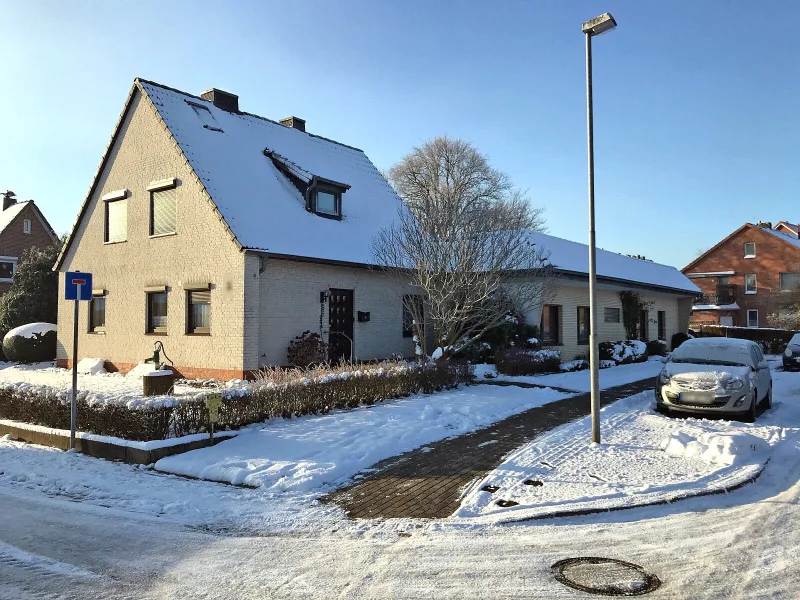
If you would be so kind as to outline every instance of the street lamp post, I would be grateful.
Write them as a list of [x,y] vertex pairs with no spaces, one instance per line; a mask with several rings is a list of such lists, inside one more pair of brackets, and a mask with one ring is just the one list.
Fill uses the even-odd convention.
[[616,22],[609,12],[583,23],[582,29],[586,37],[586,66],[587,112],[588,167],[589,227],[589,263],[590,329],[590,364],[592,439],[592,443],[601,443],[599,412],[600,407],[599,386],[599,351],[597,339],[596,264],[595,217],[594,196],[594,170],[593,125],[592,70],[592,37],[602,34],[615,28]]

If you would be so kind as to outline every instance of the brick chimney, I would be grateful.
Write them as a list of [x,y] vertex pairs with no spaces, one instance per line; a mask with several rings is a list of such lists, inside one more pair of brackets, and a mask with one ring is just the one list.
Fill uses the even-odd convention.
[[2,194],[3,198],[2,206],[2,210],[4,211],[17,203],[15,196],[16,194],[12,191],[9,190]]
[[201,98],[212,102],[217,107],[228,112],[237,113],[239,112],[238,103],[238,96],[221,90],[213,88],[202,93]]
[[305,132],[305,120],[294,116],[291,116],[278,121],[283,125],[287,127],[296,129],[300,131]]

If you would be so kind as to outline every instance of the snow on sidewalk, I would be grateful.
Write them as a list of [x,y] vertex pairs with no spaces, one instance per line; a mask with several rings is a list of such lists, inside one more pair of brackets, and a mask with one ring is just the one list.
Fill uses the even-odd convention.
[[[489,373],[494,376],[490,381],[505,381],[519,383],[528,383],[545,386],[551,386],[581,392],[590,392],[590,370],[530,376],[514,376],[498,375],[493,365],[477,365],[475,374],[479,381],[484,379],[484,374]],[[638,381],[643,379],[656,377],[663,367],[662,357],[650,357],[646,362],[615,366],[599,370],[600,388],[605,389]]]
[[[603,444],[590,444],[590,417],[553,430],[507,456],[503,463],[469,488],[455,517],[480,522],[502,522],[573,511],[611,509],[672,500],[691,495],[727,488],[751,479],[760,472],[776,445],[797,436],[800,431],[800,401],[787,393],[753,425],[724,420],[678,419],[663,416],[653,410],[653,392],[644,392],[617,402],[603,409],[601,415]],[[499,487],[493,494],[480,489],[487,485]],[[498,506],[498,501],[516,502],[514,506]],[[783,386],[779,380],[776,391]]]
[[162,459],[155,464],[157,470],[182,475],[273,490],[309,491],[333,486],[381,460],[442,439],[463,434],[484,427],[518,413],[568,396],[551,389],[526,389],[492,386],[472,386],[460,390],[413,397],[345,411],[336,411],[324,416],[311,416],[290,420],[275,419],[243,430],[237,438],[214,446]]

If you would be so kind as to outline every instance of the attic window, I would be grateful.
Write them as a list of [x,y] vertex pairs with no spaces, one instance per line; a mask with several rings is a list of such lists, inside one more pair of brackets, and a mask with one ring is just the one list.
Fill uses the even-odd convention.
[[187,104],[191,107],[202,123],[203,127],[212,131],[222,132],[222,131],[210,110],[206,106],[187,101]]

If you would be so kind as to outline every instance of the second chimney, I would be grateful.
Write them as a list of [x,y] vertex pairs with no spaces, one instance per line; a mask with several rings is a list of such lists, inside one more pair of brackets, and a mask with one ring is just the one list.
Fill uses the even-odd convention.
[[296,129],[300,131],[305,132],[305,120],[294,116],[292,116],[280,120],[279,122],[283,125],[287,127]]
[[237,113],[239,112],[238,105],[238,96],[221,90],[213,88],[202,93],[201,98],[212,102],[217,107],[228,112]]

